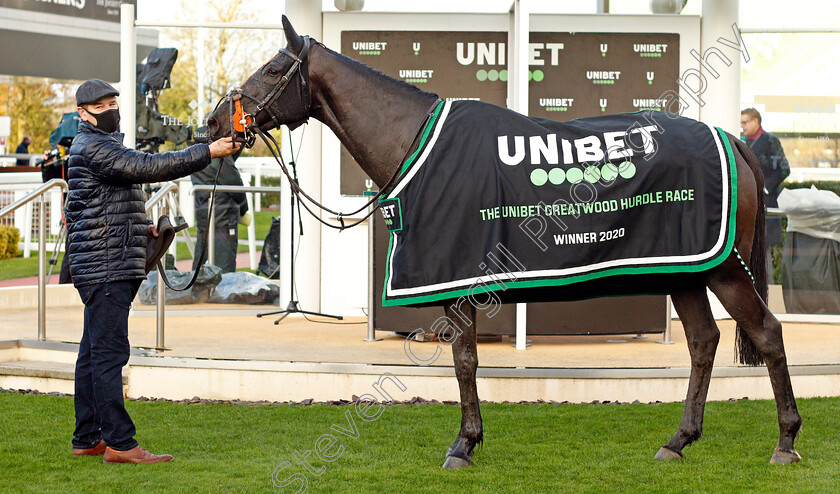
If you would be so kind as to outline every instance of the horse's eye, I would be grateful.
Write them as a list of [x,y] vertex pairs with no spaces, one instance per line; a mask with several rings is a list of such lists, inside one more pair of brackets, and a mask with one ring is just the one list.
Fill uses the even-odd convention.
[[276,68],[271,67],[267,69],[267,74],[272,77],[279,75],[280,71]]

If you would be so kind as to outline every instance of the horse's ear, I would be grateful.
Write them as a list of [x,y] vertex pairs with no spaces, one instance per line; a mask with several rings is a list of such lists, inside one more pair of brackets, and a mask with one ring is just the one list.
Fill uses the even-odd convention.
[[303,47],[304,43],[303,38],[295,31],[287,17],[284,14],[282,17],[282,23],[285,35],[289,46],[295,53],[299,53]]

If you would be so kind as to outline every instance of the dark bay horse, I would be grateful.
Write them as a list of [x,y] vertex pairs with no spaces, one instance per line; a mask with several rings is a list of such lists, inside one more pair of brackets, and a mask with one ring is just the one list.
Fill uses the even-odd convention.
[[[207,120],[212,139],[233,133],[238,122],[238,131],[262,133],[285,124],[293,128],[311,116],[327,125],[380,189],[387,186],[414,145],[418,129],[438,97],[387,76],[297,34],[284,15],[283,22],[288,45],[256,71],[239,89],[222,102]],[[756,156],[738,139],[729,135],[737,166],[737,198],[735,246],[754,275],[753,282],[734,251],[720,265],[700,273],[654,275],[664,292],[670,293],[685,330],[691,361],[691,372],[683,416],[676,434],[654,455],[659,460],[681,459],[685,447],[700,438],[706,401],[719,335],[706,293],[707,286],[716,295],[737,323],[736,350],[742,364],[767,365],[777,407],[780,436],[770,463],[792,463],[801,459],[793,445],[802,423],[794,398],[783,343],[781,324],[766,307],[767,287],[765,263],[763,180]],[[446,453],[445,468],[470,466],[474,449],[484,438],[476,386],[477,353],[476,340],[476,307],[468,303],[457,315],[452,305],[444,300],[444,312],[453,321],[462,321],[460,314],[467,313],[470,324],[461,324],[461,333],[452,344],[455,369],[460,388],[462,416],[459,434]]]

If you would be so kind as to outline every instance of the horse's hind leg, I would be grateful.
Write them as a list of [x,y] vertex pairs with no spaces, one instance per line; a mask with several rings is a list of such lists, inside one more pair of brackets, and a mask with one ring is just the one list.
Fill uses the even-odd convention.
[[704,411],[716,351],[720,335],[713,317],[704,285],[697,284],[697,286],[671,293],[673,302],[684,327],[691,359],[691,369],[689,385],[683,414],[678,430],[671,440],[658,451],[654,458],[661,460],[681,459],[684,448],[701,437]]
[[[461,408],[462,414],[460,431],[456,439],[449,448],[443,468],[459,468],[473,465],[470,458],[476,445],[483,441],[483,430],[476,384],[476,372],[478,364],[476,336],[476,311],[474,305],[467,303],[463,304],[464,311],[460,315],[448,302],[445,306],[446,316],[460,327],[461,331],[452,344],[455,370],[460,390]],[[465,324],[462,319],[462,315],[469,319],[469,324]]]
[[775,318],[755,291],[747,273],[739,264],[733,254],[723,263],[708,273],[708,285],[724,306],[727,311],[745,331],[763,358],[767,366],[777,407],[780,436],[778,445],[771,459],[771,463],[791,463],[801,460],[794,448],[794,441],[801,427],[802,421],[797,409],[790,379],[783,342],[781,323]]

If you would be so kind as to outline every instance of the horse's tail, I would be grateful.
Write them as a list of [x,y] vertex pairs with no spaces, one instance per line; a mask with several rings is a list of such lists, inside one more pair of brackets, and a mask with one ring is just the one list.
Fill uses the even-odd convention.
[[[752,248],[749,254],[749,268],[752,274],[754,289],[766,305],[768,300],[768,276],[766,260],[767,252],[765,223],[766,219],[764,199],[764,178],[758,158],[750,148],[738,138],[730,135],[730,141],[735,144],[739,152],[749,166],[755,178],[757,199],[756,214],[753,236]],[[753,366],[763,365],[763,358],[753,342],[739,324],[736,328],[736,359],[743,364]]]

